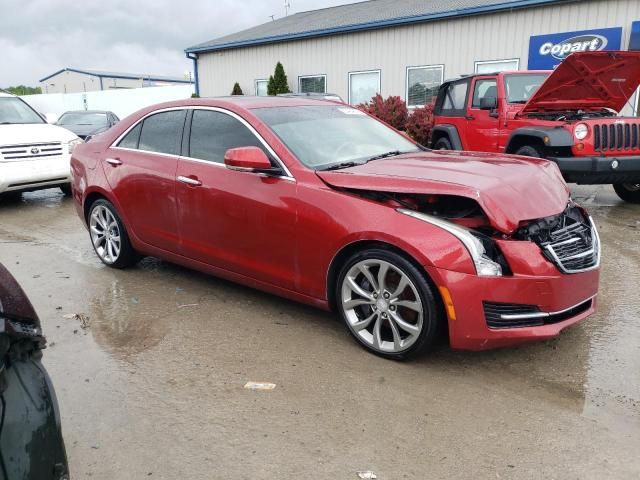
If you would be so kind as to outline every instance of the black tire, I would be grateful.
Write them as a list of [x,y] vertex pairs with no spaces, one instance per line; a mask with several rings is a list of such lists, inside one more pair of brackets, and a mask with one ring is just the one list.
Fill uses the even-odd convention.
[[640,183],[631,183],[627,184],[614,184],[613,187],[617,195],[623,200],[630,203],[640,204]]
[[[91,205],[87,219],[87,224],[89,225],[91,242],[95,252],[103,263],[110,267],[118,269],[123,269],[134,265],[140,260],[140,256],[132,247],[126,228],[113,204],[104,199],[98,199]],[[91,218],[97,208],[104,208],[108,210],[114,218],[118,228],[120,240],[120,251],[115,261],[109,261],[105,259],[94,242],[91,231]]]
[[[422,272],[412,263],[401,255],[392,251],[381,248],[373,248],[356,253],[347,260],[340,271],[335,288],[336,307],[340,314],[345,326],[354,339],[368,351],[385,358],[397,360],[405,360],[428,352],[434,344],[443,325],[443,317],[432,288]],[[422,326],[421,331],[412,337],[413,341],[406,349],[399,349],[395,352],[385,351],[376,348],[357,333],[352,326],[353,319],[361,320],[369,315],[373,314],[380,302],[381,294],[375,305],[364,305],[351,309],[347,314],[343,301],[343,291],[345,279],[353,267],[360,265],[365,261],[370,262],[383,261],[399,271],[391,271],[392,275],[406,275],[413,285],[406,286],[404,292],[408,287],[411,297],[415,297],[413,286],[417,292],[417,298],[409,298],[408,301],[412,303],[419,301],[422,307]],[[386,333],[386,340],[381,333],[380,338],[388,344],[393,342],[394,336],[390,324],[394,323],[396,331],[408,336],[406,331],[398,328],[398,324],[390,321],[391,316],[399,314],[404,307],[400,306],[382,320],[380,331],[384,328]],[[360,333],[373,336],[376,320],[372,320],[370,323],[371,333],[369,327],[359,329]],[[395,307],[387,306],[384,311],[390,312]],[[397,300],[403,300],[408,297],[402,295]],[[389,300],[386,304],[393,305],[393,300]],[[401,319],[407,320],[403,312]],[[363,276],[360,281],[368,282]],[[377,273],[370,272],[378,279]],[[374,292],[377,287],[371,287]],[[347,315],[351,315],[351,321]]]
[[72,191],[71,184],[64,184],[59,186],[60,189],[65,196],[70,196],[72,195]]
[[517,155],[532,157],[537,158],[543,158],[543,153],[538,147],[530,145],[526,145],[519,148],[515,153]]
[[441,137],[435,142],[433,150],[453,150],[451,143],[447,137]]

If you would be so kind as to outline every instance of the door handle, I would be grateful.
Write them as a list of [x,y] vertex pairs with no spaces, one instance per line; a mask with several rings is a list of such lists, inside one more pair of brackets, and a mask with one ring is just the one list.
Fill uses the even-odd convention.
[[475,120],[475,117],[472,115],[466,115],[465,118],[467,120]]
[[178,176],[177,179],[179,182],[192,186],[201,186],[203,183],[196,178],[194,178],[183,176]]
[[118,166],[122,165],[123,162],[118,158],[107,158],[105,161],[111,165],[114,166]]

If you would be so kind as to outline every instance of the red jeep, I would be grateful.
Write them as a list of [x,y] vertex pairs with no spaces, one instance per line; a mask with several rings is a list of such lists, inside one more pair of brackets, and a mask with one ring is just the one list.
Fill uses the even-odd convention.
[[437,149],[501,152],[545,158],[557,163],[566,181],[582,184],[613,184],[615,191],[624,200],[640,204],[640,118],[617,116],[630,99],[640,83],[640,52],[585,52],[572,54],[553,71],[522,71],[472,75],[445,82],[440,88],[434,109],[435,121],[432,137],[432,148]]

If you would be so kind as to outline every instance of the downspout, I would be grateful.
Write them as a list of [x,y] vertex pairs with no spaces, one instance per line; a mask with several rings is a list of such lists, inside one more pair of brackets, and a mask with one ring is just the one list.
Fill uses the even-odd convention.
[[186,53],[187,58],[193,60],[194,72],[195,89],[195,93],[198,97],[200,96],[199,85],[198,64],[198,55],[193,53],[193,57],[190,53]]

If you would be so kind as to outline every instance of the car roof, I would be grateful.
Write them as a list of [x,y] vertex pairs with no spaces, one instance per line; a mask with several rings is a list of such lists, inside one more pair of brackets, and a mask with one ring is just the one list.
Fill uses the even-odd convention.
[[108,113],[112,113],[111,111],[101,110],[69,110],[71,111],[66,111],[62,114],[74,113],[72,114],[91,114],[102,113],[106,114]]
[[234,107],[247,110],[263,108],[306,106],[322,106],[337,105],[336,101],[333,104],[323,99],[315,99],[311,97],[251,96],[239,96],[214,97],[202,98],[194,98],[172,101],[154,105],[144,109],[146,112],[166,108],[171,108],[183,106],[198,106],[228,108]]

